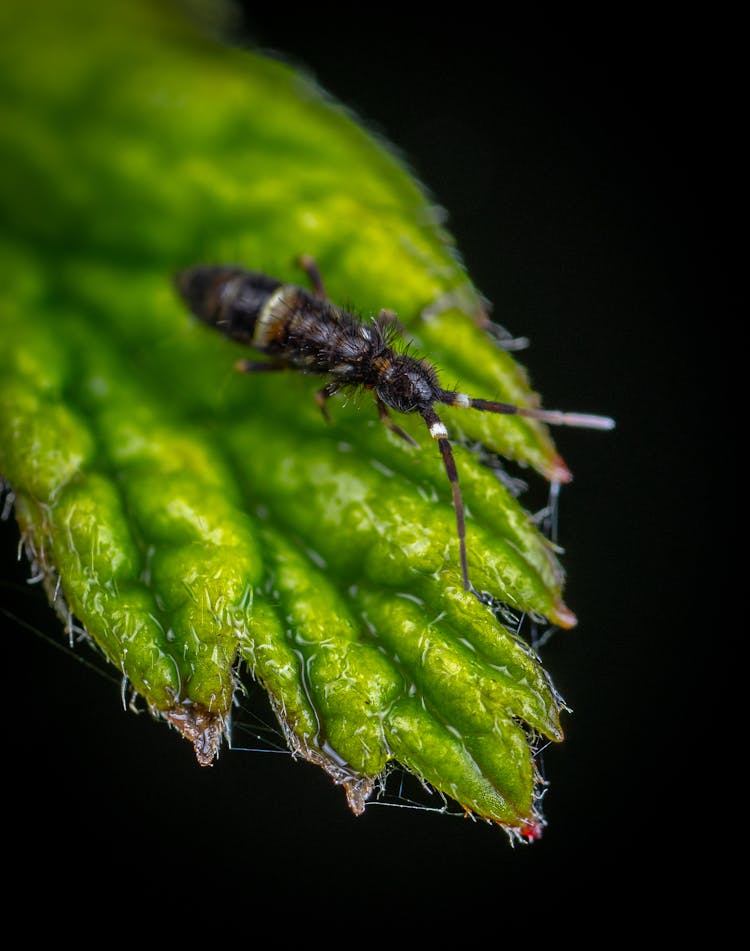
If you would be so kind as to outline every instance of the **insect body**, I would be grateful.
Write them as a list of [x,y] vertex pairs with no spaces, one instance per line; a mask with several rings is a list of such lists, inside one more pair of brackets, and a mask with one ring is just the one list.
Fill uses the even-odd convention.
[[453,495],[464,587],[473,591],[469,578],[466,553],[464,512],[457,471],[446,427],[435,410],[435,403],[503,414],[514,414],[535,418],[550,424],[611,430],[615,422],[606,417],[550,411],[479,399],[440,387],[436,369],[427,361],[393,349],[395,315],[385,309],[374,319],[364,321],[328,301],[317,265],[306,256],[299,260],[312,282],[314,293],[256,272],[232,266],[195,266],[177,274],[177,288],[194,314],[229,337],[271,357],[267,362],[240,361],[236,367],[244,372],[290,369],[326,376],[329,380],[315,395],[327,420],[326,400],[344,387],[362,386],[372,391],[382,422],[411,444],[415,441],[391,418],[390,409],[403,413],[418,413],[424,420],[431,435],[438,443]]

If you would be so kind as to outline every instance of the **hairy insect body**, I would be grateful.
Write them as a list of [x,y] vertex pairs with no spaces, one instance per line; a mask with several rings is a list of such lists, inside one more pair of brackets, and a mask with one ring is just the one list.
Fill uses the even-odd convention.
[[282,359],[293,368],[312,373],[327,374],[344,384],[361,385],[375,385],[380,369],[387,364],[387,345],[381,328],[374,322],[363,323],[347,312],[324,301],[318,300],[299,288],[287,285],[281,288],[269,301],[259,320],[256,330],[256,347],[264,352]]
[[329,374],[343,384],[377,385],[379,374],[388,370],[391,353],[382,327],[373,321],[366,323],[327,301],[316,298],[301,288],[279,282],[257,272],[205,266],[182,273],[181,289],[194,314],[229,337],[277,359],[288,367],[315,374]]
[[[452,490],[464,586],[471,591],[466,554],[464,514],[456,467],[446,428],[433,407],[437,404],[536,418],[549,423],[603,429],[613,428],[613,421],[605,417],[549,411],[475,398],[463,393],[442,389],[432,363],[394,349],[393,314],[382,310],[376,319],[363,320],[328,301],[316,264],[307,257],[300,260],[312,282],[314,293],[256,272],[229,266],[196,266],[177,274],[178,290],[194,314],[229,337],[270,357],[264,364],[241,360],[237,368],[246,372],[290,369],[328,377],[328,382],[315,395],[326,419],[326,401],[343,387],[360,386],[372,390],[381,420],[395,433],[414,445],[413,439],[392,420],[388,409],[421,415],[432,437],[437,441]],[[570,476],[561,462],[560,479]]]

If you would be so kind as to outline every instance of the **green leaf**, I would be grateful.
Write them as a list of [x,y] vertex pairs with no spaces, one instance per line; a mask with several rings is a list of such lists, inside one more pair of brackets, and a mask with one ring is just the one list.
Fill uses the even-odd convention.
[[[193,320],[173,290],[173,273],[195,263],[236,262],[293,283],[302,281],[294,262],[303,251],[317,259],[332,299],[370,315],[385,306],[396,311],[414,347],[435,362],[445,383],[477,396],[537,406],[523,369],[486,334],[480,299],[427,198],[394,156],[308,81],[284,65],[207,38],[168,2],[55,0],[32,18],[20,0],[6,0],[0,11],[0,257],[5,284],[0,313],[0,473],[11,491],[27,552],[63,619],[79,624],[149,706],[193,742],[199,762],[209,764],[222,741],[238,682],[248,672],[265,688],[292,751],[328,770],[358,813],[391,761],[397,761],[471,812],[533,838],[542,822],[536,808],[535,736],[561,740],[560,700],[532,650],[501,623],[504,615],[462,589],[452,497],[439,454],[420,420],[398,419],[420,445],[415,450],[379,424],[370,399],[332,400],[332,425],[324,423],[312,397],[320,383],[297,373],[239,376],[231,368],[243,349]],[[576,621],[562,599],[563,574],[553,549],[515,498],[471,450],[476,442],[551,479],[563,466],[544,425],[525,419],[446,409],[467,511],[469,568],[473,582],[494,603],[569,627]]]

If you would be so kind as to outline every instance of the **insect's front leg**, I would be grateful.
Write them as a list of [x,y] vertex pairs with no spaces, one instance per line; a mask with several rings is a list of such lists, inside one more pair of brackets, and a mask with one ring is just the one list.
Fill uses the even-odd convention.
[[493,321],[490,317],[490,303],[483,298],[475,301],[469,287],[465,286],[447,292],[439,297],[421,312],[421,319],[425,322],[429,322],[448,310],[457,309],[469,315],[475,323],[491,337],[500,349],[508,351],[518,351],[529,347],[529,340],[525,337],[516,337],[509,331]]
[[414,447],[418,447],[418,443],[393,420],[385,403],[377,396],[375,396],[376,403],[381,421],[393,432]]

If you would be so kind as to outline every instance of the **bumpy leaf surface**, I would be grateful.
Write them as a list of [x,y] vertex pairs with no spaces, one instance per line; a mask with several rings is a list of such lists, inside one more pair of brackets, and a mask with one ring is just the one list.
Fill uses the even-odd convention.
[[[452,497],[435,445],[420,420],[398,419],[420,445],[416,450],[380,425],[368,394],[331,403],[333,422],[327,426],[311,398],[320,381],[297,374],[238,375],[232,369],[242,349],[192,319],[173,291],[173,273],[193,263],[234,262],[303,284],[293,261],[304,251],[317,259],[332,299],[369,316],[385,306],[396,311],[417,352],[431,355],[445,384],[482,397],[535,405],[524,371],[482,328],[481,302],[427,198],[394,157],[305,79],[286,66],[207,38],[169,3],[59,0],[35,5],[6,0],[0,9],[0,262],[0,473],[10,491],[29,557],[65,622],[76,620],[148,705],[191,740],[201,763],[211,763],[222,740],[239,676],[264,686],[292,750],[329,771],[358,813],[389,762],[396,761],[467,809],[519,833],[536,835],[534,739],[560,740],[559,698],[532,650],[502,623],[503,615],[462,590]],[[446,409],[467,509],[469,565],[473,584],[497,603],[569,627],[574,621],[561,596],[562,574],[551,546],[503,484],[471,451],[477,443],[553,479],[562,465],[545,428],[533,421]]]

